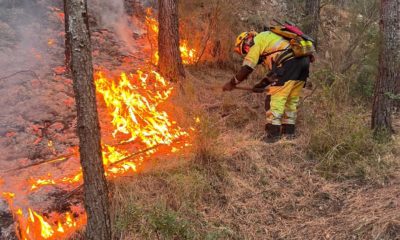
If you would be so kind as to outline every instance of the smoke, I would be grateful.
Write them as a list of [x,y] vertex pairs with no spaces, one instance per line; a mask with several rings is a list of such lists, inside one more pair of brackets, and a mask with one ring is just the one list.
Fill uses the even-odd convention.
[[130,17],[127,15],[124,3],[124,0],[90,0],[89,3],[89,8],[93,15],[98,19],[99,25],[105,28],[112,30],[117,36],[120,41],[124,42],[126,47],[131,53],[135,53],[135,48],[132,37],[137,29],[134,25]]
[[73,118],[73,112],[68,108],[62,107],[62,102],[71,98],[72,87],[64,84],[60,78],[55,78],[53,68],[64,65],[64,27],[62,11],[62,1],[46,0],[0,0],[0,106],[1,110],[0,115],[0,169],[10,169],[19,165],[21,159],[34,159],[38,157],[50,155],[44,151],[47,139],[35,145],[34,143],[40,133],[31,129],[34,124],[41,126],[46,122],[52,123],[59,119]]
[[[28,158],[35,154],[27,147],[33,144],[32,136],[27,129],[33,124],[52,120],[53,116],[57,114],[62,110],[53,111],[53,105],[56,110],[55,100],[50,93],[53,88],[52,81],[53,67],[64,65],[64,42],[62,34],[64,25],[60,16],[62,7],[51,0],[38,2],[30,0],[0,0],[0,106],[2,110],[0,114],[0,166],[7,163],[9,168],[15,163],[14,159]],[[13,133],[16,137],[6,137]],[[50,47],[49,41],[54,42]],[[63,101],[65,97],[60,97]]]
[[[47,52],[47,42],[46,37],[50,35],[46,30],[50,28],[57,28],[58,24],[48,23],[43,22],[48,19],[47,17],[47,9],[42,7],[35,1],[21,0],[17,1],[5,0],[0,0],[0,66],[3,73],[10,71],[18,70],[22,68],[27,69],[35,68],[38,63],[37,59],[40,53],[43,57],[41,65],[45,59],[43,55]],[[52,24],[52,26],[45,28],[41,27],[44,25],[48,26]]]

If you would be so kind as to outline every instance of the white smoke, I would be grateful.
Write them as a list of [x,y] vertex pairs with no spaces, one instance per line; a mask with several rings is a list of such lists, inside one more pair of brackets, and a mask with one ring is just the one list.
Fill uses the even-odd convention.
[[99,25],[112,31],[116,34],[120,41],[124,42],[127,48],[131,53],[135,52],[135,48],[132,37],[137,30],[130,18],[126,13],[124,4],[124,0],[90,0],[89,3],[89,7],[93,14],[99,22]]

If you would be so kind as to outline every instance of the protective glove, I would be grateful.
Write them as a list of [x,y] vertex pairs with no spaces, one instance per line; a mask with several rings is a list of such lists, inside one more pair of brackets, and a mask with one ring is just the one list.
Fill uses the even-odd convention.
[[265,92],[265,88],[259,88],[255,86],[253,86],[252,91],[255,93],[261,93]]
[[235,87],[236,85],[234,77],[233,79],[228,82],[224,85],[222,89],[224,90],[222,91],[232,91]]
[[246,65],[244,66],[241,67],[241,68],[231,80],[230,82],[226,83],[223,87],[223,91],[232,91],[235,87],[238,84],[243,81],[252,73],[253,69],[250,67]]
[[252,91],[255,93],[262,93],[264,92],[266,87],[270,85],[271,83],[269,79],[270,78],[265,78],[260,81],[260,82],[253,86],[253,87]]

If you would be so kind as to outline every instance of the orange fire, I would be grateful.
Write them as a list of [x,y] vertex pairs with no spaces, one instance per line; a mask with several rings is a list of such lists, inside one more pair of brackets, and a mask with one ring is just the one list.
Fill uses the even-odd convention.
[[[151,8],[146,9],[146,21],[145,21],[148,31],[149,36],[149,40],[154,44],[156,44],[159,31],[159,27],[158,22],[153,16],[153,14]],[[187,40],[181,40],[179,50],[180,48],[181,56],[183,64],[188,65],[196,63],[197,59],[198,59],[197,52],[194,48],[190,48]],[[158,50],[153,50],[154,52],[152,55],[152,63],[156,65],[158,64],[159,59]]]
[[55,40],[53,39],[48,39],[47,43],[49,47],[50,46],[53,46],[55,42]]
[[113,80],[107,79],[101,71],[97,73],[95,82],[97,90],[103,97],[109,111],[113,117],[112,123],[116,129],[113,134],[114,138],[117,134],[130,135],[129,139],[124,141],[128,142],[137,140],[146,145],[146,147],[152,147],[159,144],[164,144],[169,145],[176,139],[187,134],[170,121],[168,114],[164,111],[160,110],[159,105],[164,102],[171,94],[173,87],[162,77],[156,72],[145,73],[138,70],[136,75],[132,74],[121,73],[119,79]]
[[18,228],[16,232],[19,239],[26,240],[46,239],[50,240],[63,239],[69,237],[77,230],[86,222],[86,215],[82,213],[79,218],[73,218],[70,212],[61,215],[54,216],[51,220],[51,222],[46,218],[30,208],[29,207],[25,213],[21,208],[14,209],[14,205],[13,201],[15,197],[15,194],[10,192],[4,192],[3,196],[7,201],[13,213],[15,219],[17,223],[17,228]]

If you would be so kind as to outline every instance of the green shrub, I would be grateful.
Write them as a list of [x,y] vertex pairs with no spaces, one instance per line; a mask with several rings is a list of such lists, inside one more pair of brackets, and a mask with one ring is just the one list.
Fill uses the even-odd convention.
[[131,230],[135,232],[140,232],[141,227],[140,223],[144,213],[142,209],[139,206],[132,203],[128,203],[123,210],[116,215],[115,226],[119,231],[127,230]]
[[194,232],[192,227],[190,223],[184,219],[179,216],[179,213],[169,209],[164,205],[158,205],[151,211],[148,217],[148,221],[151,227],[156,234],[162,236],[166,239],[194,239]]
[[125,207],[123,211],[116,215],[115,228],[119,231],[126,231],[138,234],[147,239],[151,239],[155,236],[162,237],[162,239],[193,239],[194,235],[193,227],[190,222],[181,217],[179,213],[170,209],[164,204],[158,203],[149,209],[145,209],[134,203],[130,203]]
[[348,109],[345,108],[341,110],[334,107],[330,109],[325,109],[325,113],[318,118],[322,119],[313,123],[310,129],[310,140],[308,146],[308,153],[311,158],[319,161],[317,168],[322,175],[328,178],[344,179],[349,178],[354,178],[362,180],[383,176],[388,168],[388,164],[380,158],[386,154],[390,146],[386,144],[381,144],[375,141],[373,137],[373,132],[370,130],[368,122],[365,121],[366,117],[363,113],[363,109],[359,107],[355,107]]
[[359,98],[365,102],[370,102],[371,98],[372,98],[373,94],[374,83],[376,78],[376,67],[367,65],[363,66],[359,73],[358,77],[352,86],[351,96],[355,96]]

